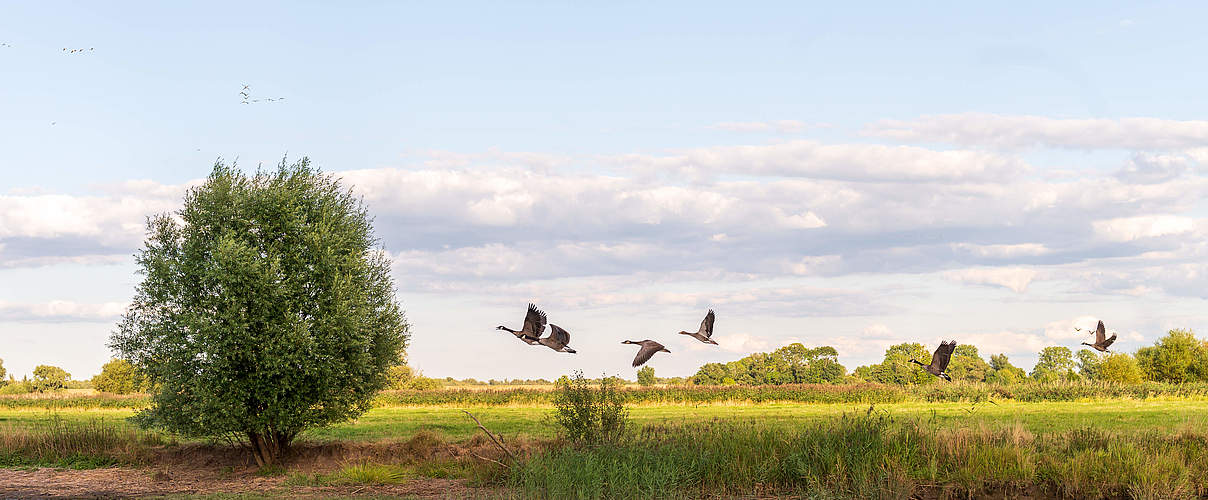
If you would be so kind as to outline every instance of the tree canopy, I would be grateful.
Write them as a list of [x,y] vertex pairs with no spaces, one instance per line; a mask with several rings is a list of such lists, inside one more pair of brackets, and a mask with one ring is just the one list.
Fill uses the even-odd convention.
[[191,436],[230,437],[246,442],[260,465],[275,462],[301,430],[348,420],[369,410],[374,395],[388,384],[387,369],[399,364],[408,339],[408,327],[395,298],[389,263],[376,238],[365,206],[334,178],[313,168],[304,160],[251,176],[218,162],[204,184],[187,192],[181,210],[148,219],[146,244],[136,257],[142,278],[132,303],[112,337],[110,347],[148,376],[155,385],[151,407],[137,415],[139,423]]
[[146,377],[127,361],[119,359],[114,359],[102,366],[102,372],[91,379],[94,390],[116,394],[127,394],[144,391],[150,389],[150,384]]
[[1152,346],[1139,349],[1136,353],[1136,359],[1149,380],[1175,383],[1203,381],[1208,380],[1208,343],[1199,339],[1189,330],[1174,329],[1170,331]]
[[935,378],[920,367],[909,362],[912,358],[925,364],[930,362],[932,354],[921,343],[903,343],[891,346],[887,349],[882,363],[857,368],[856,375],[865,380],[890,384],[929,384],[935,382]]
[[694,384],[709,385],[733,384],[750,385],[804,383],[838,383],[842,381],[847,370],[836,361],[838,353],[833,347],[825,346],[814,348],[808,348],[799,343],[793,343],[769,353],[755,353],[736,361],[723,364],[719,363],[710,363],[701,367],[693,378]]
[[55,366],[43,365],[37,365],[33,371],[32,388],[38,392],[47,392],[62,390],[70,378],[70,374],[61,368]]

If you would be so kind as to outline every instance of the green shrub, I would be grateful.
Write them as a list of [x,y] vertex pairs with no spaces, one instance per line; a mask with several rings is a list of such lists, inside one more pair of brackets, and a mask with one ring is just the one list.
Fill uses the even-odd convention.
[[656,381],[654,368],[650,366],[645,366],[637,371],[637,380],[640,385],[648,387],[654,385]]
[[407,385],[408,388],[413,390],[426,391],[438,390],[444,387],[443,385],[439,380],[426,377],[420,376],[412,379]]
[[611,377],[600,378],[598,389],[593,389],[589,381],[585,379],[580,371],[576,371],[573,377],[564,382],[560,381],[554,400],[555,408],[554,419],[563,429],[567,437],[573,441],[591,444],[614,441],[621,436],[628,421],[628,411],[620,391],[620,381]]

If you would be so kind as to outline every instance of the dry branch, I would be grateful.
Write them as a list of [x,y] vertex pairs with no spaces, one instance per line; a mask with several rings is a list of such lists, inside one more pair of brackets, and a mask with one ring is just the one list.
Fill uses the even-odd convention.
[[467,415],[474,420],[478,427],[490,438],[493,443],[507,454],[510,459],[514,462],[516,461],[515,455],[502,444],[499,439],[496,438],[491,431],[490,431],[484,426],[481,423],[475,416],[466,410],[461,410]]

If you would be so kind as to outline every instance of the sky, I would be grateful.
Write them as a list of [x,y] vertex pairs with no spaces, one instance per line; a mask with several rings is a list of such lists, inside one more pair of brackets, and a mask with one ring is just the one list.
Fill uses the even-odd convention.
[[[0,18],[0,360],[17,377],[50,363],[86,380],[112,355],[105,345],[140,279],[134,262],[148,216],[178,209],[185,191],[203,180],[216,161],[235,162],[248,171],[304,156],[362,196],[393,264],[393,276],[412,331],[409,362],[429,376],[485,379],[553,378],[574,370],[633,378],[631,340],[659,340],[672,351],[650,361],[659,376],[690,376],[703,363],[729,361],[794,342],[833,346],[848,369],[879,361],[890,344],[954,339],[1030,368],[1041,348],[1087,341],[1073,329],[1104,320],[1125,353],[1152,343],[1171,328],[1208,329],[1208,110],[1203,3],[1045,2],[935,2],[921,8],[892,2],[813,3],[614,2],[596,7],[552,2],[254,2],[1,2]],[[494,326],[520,327],[527,302],[535,302],[572,335],[573,356],[522,344]],[[718,312],[714,347],[675,333],[695,329],[709,308]]]

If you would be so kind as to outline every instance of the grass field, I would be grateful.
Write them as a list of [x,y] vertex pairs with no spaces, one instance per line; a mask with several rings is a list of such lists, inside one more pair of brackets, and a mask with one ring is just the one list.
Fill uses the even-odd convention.
[[[1208,400],[1194,394],[1188,398],[1150,393],[1147,397],[1032,402],[1016,400],[867,403],[719,402],[697,404],[637,402],[629,407],[633,438],[615,446],[582,448],[560,444],[549,404],[466,405],[483,423],[511,443],[527,442],[529,457],[510,473],[467,457],[432,463],[341,464],[333,472],[292,475],[283,483],[317,487],[335,484],[393,484],[416,477],[454,477],[493,484],[526,497],[569,498],[650,497],[692,498],[715,493],[734,494],[756,491],[787,494],[901,498],[950,487],[969,494],[1038,494],[1029,488],[1076,496],[1120,496],[1138,498],[1193,498],[1207,493],[1208,473]],[[127,408],[40,408],[24,404],[0,408],[0,467],[49,466],[90,469],[118,464],[140,465],[148,449],[192,441],[140,430],[126,420],[138,410]],[[444,403],[434,406],[380,405],[353,422],[303,432],[300,441],[317,445],[406,443],[427,434],[442,451],[448,443],[483,446],[479,430],[460,408]],[[737,467],[731,475],[716,468]]]
[[[1033,433],[1061,432],[1095,426],[1106,431],[1129,433],[1186,427],[1208,429],[1208,401],[1146,400],[1106,400],[1086,402],[1057,402],[1029,403],[1006,401],[995,403],[895,403],[873,405],[877,411],[892,418],[952,426],[1018,426]],[[760,421],[763,425],[788,427],[817,422],[866,411],[871,405],[771,403],[767,404],[659,405],[645,405],[632,407],[629,414],[636,425],[711,421],[715,419]],[[357,421],[305,432],[300,438],[311,441],[375,441],[407,438],[421,430],[434,431],[453,440],[466,439],[479,431],[460,409],[439,407],[388,407],[372,409]],[[470,410],[492,430],[506,435],[539,438],[553,437],[558,429],[548,418],[551,409],[542,406],[474,408]],[[122,427],[132,426],[124,420],[136,412],[128,409],[47,410],[43,409],[0,409],[0,428],[40,426],[56,418],[68,421],[99,421]]]

